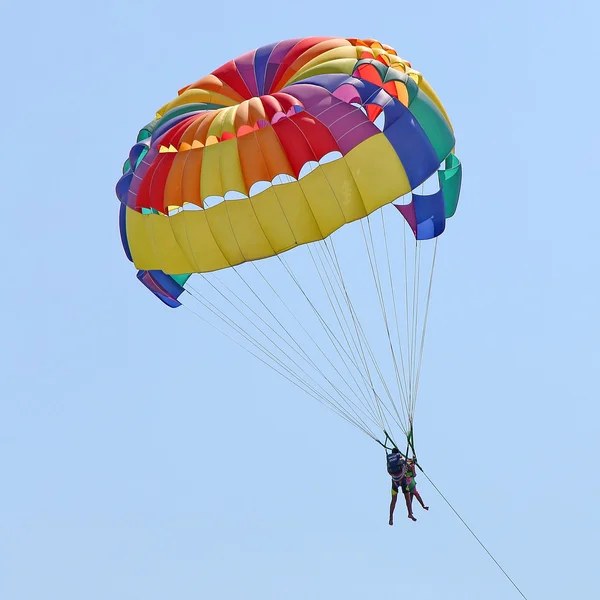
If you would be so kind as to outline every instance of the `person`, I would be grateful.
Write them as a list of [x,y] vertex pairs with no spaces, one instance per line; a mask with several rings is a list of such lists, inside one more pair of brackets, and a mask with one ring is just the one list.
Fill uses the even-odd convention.
[[393,516],[397,500],[399,489],[401,489],[404,496],[409,519],[416,521],[412,509],[412,500],[415,495],[418,501],[425,510],[429,510],[429,507],[425,506],[420,495],[416,489],[415,476],[416,478],[416,460],[404,460],[403,456],[398,449],[394,447],[389,455],[387,459],[388,465],[388,473],[392,479],[392,486],[389,519],[389,525],[393,527]]
[[[393,527],[393,516],[397,500],[397,495],[405,475],[406,467],[406,462],[401,452],[395,446],[387,457],[387,470],[392,480],[391,498],[389,516],[389,525]],[[405,498],[407,503],[407,507],[409,512],[409,517],[416,521],[412,515],[412,510],[409,504],[409,494],[405,494]]]
[[404,494],[408,493],[410,496],[410,504],[412,509],[412,503],[413,497],[416,497],[423,509],[428,511],[429,507],[425,505],[416,487],[416,477],[417,463],[416,458],[406,460],[406,468],[402,484],[401,485]]

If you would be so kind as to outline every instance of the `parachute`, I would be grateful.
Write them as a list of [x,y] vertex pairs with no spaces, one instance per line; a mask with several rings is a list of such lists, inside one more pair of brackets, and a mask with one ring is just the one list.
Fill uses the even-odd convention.
[[119,225],[125,254],[138,270],[138,279],[166,305],[186,308],[372,438],[385,445],[399,428],[411,442],[438,239],[457,207],[461,182],[461,165],[454,153],[455,135],[443,105],[424,77],[390,47],[370,39],[315,37],[277,42],[248,52],[179,91],[140,132],[115,189],[120,203]]

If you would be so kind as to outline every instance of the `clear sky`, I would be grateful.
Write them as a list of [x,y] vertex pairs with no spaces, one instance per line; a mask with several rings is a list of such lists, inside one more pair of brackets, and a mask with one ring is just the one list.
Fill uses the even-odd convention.
[[464,171],[462,200],[441,241],[416,422],[420,458],[427,472],[530,599],[598,598],[599,482],[597,475],[600,351],[596,184],[599,131],[596,115],[597,10],[592,2],[447,2],[371,4],[363,2],[219,3],[108,0],[100,3],[64,2],[3,3],[0,9],[2,72],[2,196],[5,208],[0,222],[3,268],[0,418],[0,597],[10,600],[231,599],[257,600],[410,597],[426,600],[501,600],[520,597],[422,476],[418,486],[432,509],[411,524],[400,511],[395,528],[388,527],[389,482],[378,446],[182,310],[170,311],[140,285],[120,246],[114,185],[137,132],[177,90],[245,51],[276,40],[312,35],[372,37],[391,45],[432,83],[452,118]]

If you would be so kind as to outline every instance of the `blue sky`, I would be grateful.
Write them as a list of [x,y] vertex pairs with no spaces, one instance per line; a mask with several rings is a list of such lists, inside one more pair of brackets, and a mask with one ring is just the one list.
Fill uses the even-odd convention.
[[598,136],[593,58],[599,54],[592,25],[599,15],[591,3],[506,2],[499,6],[466,2],[403,3],[370,8],[364,3],[327,4],[310,0],[299,5],[227,3],[213,10],[203,3],[113,2],[90,5],[72,2],[14,4],[0,8],[4,115],[1,241],[4,258],[0,422],[2,490],[0,497],[0,597],[13,599],[200,598],[288,599],[373,598],[395,593],[427,600],[505,599],[519,596],[422,476],[418,486],[432,509],[411,524],[400,511],[395,528],[387,525],[389,486],[380,447],[183,311],[168,311],[138,283],[119,241],[114,185],[136,133],[178,89],[245,51],[272,41],[308,35],[372,37],[392,45],[430,80],[452,118],[464,171],[462,200],[441,241],[416,421],[420,460],[432,478],[529,598],[595,597],[600,486],[594,473],[599,449],[597,380],[600,368],[594,168]]

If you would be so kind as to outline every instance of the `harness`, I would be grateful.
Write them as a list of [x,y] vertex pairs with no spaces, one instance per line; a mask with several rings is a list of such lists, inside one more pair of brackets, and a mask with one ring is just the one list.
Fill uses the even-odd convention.
[[387,469],[389,474],[394,478],[401,478],[405,472],[406,464],[401,453],[397,453],[393,454],[387,454]]

